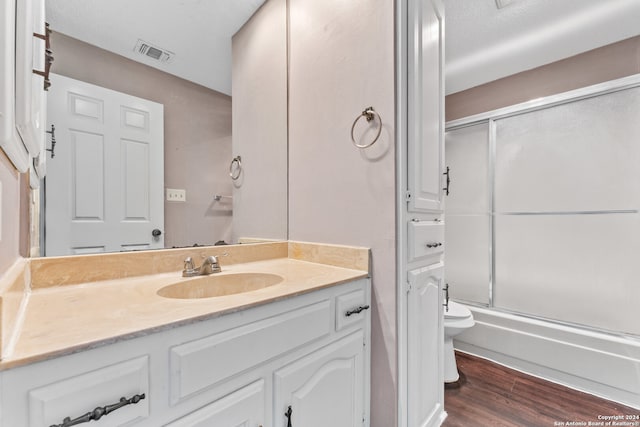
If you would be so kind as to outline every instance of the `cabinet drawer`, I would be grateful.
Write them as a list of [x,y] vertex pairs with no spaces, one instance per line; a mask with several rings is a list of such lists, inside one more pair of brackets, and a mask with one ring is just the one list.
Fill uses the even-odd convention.
[[91,422],[93,426],[117,426],[129,424],[138,419],[142,419],[149,416],[149,357],[144,356],[76,376],[39,388],[31,390],[28,394],[29,408],[29,426],[38,427],[62,424],[66,416],[73,420],[97,408],[118,403],[122,397],[128,399],[136,395],[145,394],[145,398],[136,403],[124,406],[116,410],[96,421]]
[[330,301],[328,299],[311,305],[235,328],[204,338],[173,347],[170,351],[170,370],[171,404],[173,405],[188,397],[273,358],[316,340],[331,333],[332,326]]
[[408,231],[408,242],[409,262],[433,256],[438,256],[443,253],[445,249],[444,240],[444,223],[437,221],[421,221],[417,222],[409,222]]
[[370,310],[370,304],[367,300],[365,290],[363,289],[359,289],[336,297],[336,330],[339,331],[355,323],[362,321],[366,316],[367,311]]

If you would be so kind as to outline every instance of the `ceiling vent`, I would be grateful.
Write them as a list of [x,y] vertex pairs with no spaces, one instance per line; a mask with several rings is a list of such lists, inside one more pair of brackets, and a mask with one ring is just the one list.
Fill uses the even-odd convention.
[[138,53],[160,62],[171,63],[175,54],[169,51],[153,45],[140,39],[138,39],[137,43],[134,49],[134,51]]

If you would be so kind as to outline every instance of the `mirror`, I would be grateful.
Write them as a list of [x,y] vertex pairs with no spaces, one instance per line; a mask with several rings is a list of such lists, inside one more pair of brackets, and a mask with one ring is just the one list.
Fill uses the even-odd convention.
[[[92,138],[80,138],[74,124],[66,127],[49,122],[56,127],[56,154],[47,158],[47,176],[41,190],[40,253],[47,256],[191,246],[287,239],[287,13],[285,0],[182,0],[159,6],[156,1],[46,0],[46,17],[52,29],[52,48],[55,56],[48,112],[51,119],[70,107],[52,102],[56,80],[71,79],[163,105],[164,165],[160,170],[165,182],[147,178],[146,168],[128,160],[115,168],[95,154],[106,152],[107,138],[96,138],[93,130],[82,130]],[[128,214],[137,206],[145,211],[142,201],[148,198],[147,191],[161,192],[164,220],[155,222],[151,214]],[[116,233],[105,229],[107,220],[116,217],[121,236],[111,243],[80,241],[92,233],[81,227],[98,224],[102,228],[94,234],[112,238]],[[146,148],[125,148],[124,137],[116,138],[122,158],[146,158]],[[107,186],[114,181],[120,182],[120,205],[110,213]],[[152,239],[150,246],[128,229],[134,224],[144,224],[142,234]],[[120,122],[126,125],[137,122],[136,107],[122,114]],[[100,98],[80,93],[76,105],[91,109],[91,100]],[[122,191],[125,174],[136,177],[132,189]],[[49,214],[59,209],[68,209],[61,219]],[[242,158],[233,165],[235,181],[229,175],[232,159]],[[58,235],[70,241],[53,247]],[[79,207],[78,201],[84,193],[90,201]],[[56,167],[63,170],[63,179],[56,179]],[[97,112],[108,105],[98,100]],[[129,142],[141,142],[132,137],[126,137]],[[154,185],[161,190],[147,190]]]

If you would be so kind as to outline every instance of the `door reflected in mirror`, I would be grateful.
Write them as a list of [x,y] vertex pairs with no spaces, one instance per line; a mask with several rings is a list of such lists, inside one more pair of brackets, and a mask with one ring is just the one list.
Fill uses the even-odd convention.
[[[48,126],[56,125],[56,154],[47,158],[47,176],[40,192],[39,254],[48,256],[194,246],[287,239],[287,13],[285,0],[243,0],[212,2],[185,0],[158,8],[155,1],[46,0],[46,15],[53,31],[52,44],[56,59],[52,67],[52,92],[48,104]],[[109,102],[85,90],[84,86],[132,98],[133,102]],[[240,176],[235,181],[229,176],[232,159],[242,157]],[[76,108],[79,112],[74,119],[63,118]],[[152,148],[162,139],[160,156]],[[162,111],[157,121],[154,114],[155,105]],[[124,132],[111,132],[110,128],[121,128]]]

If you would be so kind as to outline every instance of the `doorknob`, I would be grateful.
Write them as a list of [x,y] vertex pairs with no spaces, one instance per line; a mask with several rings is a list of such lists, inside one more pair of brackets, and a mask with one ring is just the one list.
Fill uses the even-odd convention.
[[157,237],[161,235],[162,233],[162,231],[158,229],[154,229],[152,232],[152,235],[155,237]]

